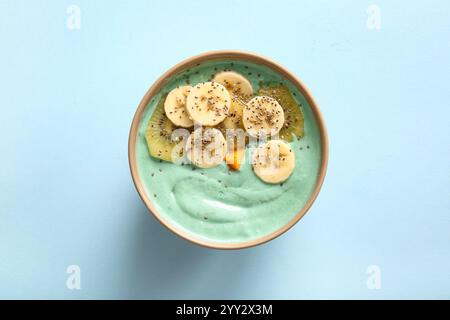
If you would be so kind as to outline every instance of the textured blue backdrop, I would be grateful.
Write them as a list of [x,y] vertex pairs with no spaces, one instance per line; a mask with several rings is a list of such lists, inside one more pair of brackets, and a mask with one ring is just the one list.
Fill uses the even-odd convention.
[[[404,298],[450,298],[450,62],[450,5],[448,1],[233,1],[73,1],[81,10],[81,30],[71,30],[66,26],[68,1],[8,1],[0,0],[0,298]],[[155,79],[172,65],[189,56],[213,49],[237,49],[253,51],[273,58],[301,77],[319,102],[329,130],[330,156],[328,175],[321,193],[309,213],[289,232],[271,243],[253,249],[231,252],[210,250],[187,243],[168,232],[147,213],[132,184],[127,163],[127,138],[132,117],[141,98]],[[81,290],[69,290],[66,286],[68,265],[79,265],[81,269]],[[381,9],[381,30],[369,29],[366,24],[368,6],[374,3]],[[381,269],[381,288],[373,291],[367,287],[367,267],[375,264]]]

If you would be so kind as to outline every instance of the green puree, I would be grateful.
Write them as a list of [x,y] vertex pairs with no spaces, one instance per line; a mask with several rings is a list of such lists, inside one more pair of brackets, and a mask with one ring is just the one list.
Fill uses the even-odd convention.
[[[319,171],[321,158],[321,144],[319,132],[314,116],[306,100],[298,90],[279,75],[267,67],[245,62],[233,61],[221,61],[201,64],[169,79],[165,87],[148,104],[139,125],[136,153],[139,174],[147,193],[157,209],[168,222],[192,234],[197,238],[227,243],[248,241],[267,235],[288,223],[306,204],[314,189]],[[195,168],[190,165],[177,165],[150,157],[145,139],[145,130],[154,109],[162,95],[179,85],[189,84],[193,85],[199,82],[208,81],[215,73],[228,68],[241,73],[250,80],[256,92],[259,88],[259,82],[283,82],[295,95],[294,97],[302,107],[305,120],[305,136],[291,143],[296,159],[296,166],[290,178],[282,184],[271,185],[263,182],[252,172],[250,161],[250,151],[247,147],[246,159],[238,172],[230,171],[225,163],[214,168],[206,169]]]

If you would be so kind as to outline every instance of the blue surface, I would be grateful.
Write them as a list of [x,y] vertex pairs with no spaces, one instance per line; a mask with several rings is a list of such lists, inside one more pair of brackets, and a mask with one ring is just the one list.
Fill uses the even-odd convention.
[[[371,30],[366,27],[368,1],[283,1],[219,1],[204,14],[211,1],[186,1],[182,4],[172,1],[74,1],[81,9],[81,30],[69,30],[66,26],[68,1],[8,1],[0,0],[0,151],[0,298],[371,298],[450,298],[450,41],[450,3],[446,1],[377,1],[381,11],[381,30]],[[329,130],[330,154],[328,173],[321,194],[306,217],[285,235],[265,245],[243,251],[225,252],[197,247],[171,234],[148,215],[132,184],[127,163],[127,142],[130,123],[139,101],[153,81],[172,65],[189,56],[213,49],[238,49],[256,52],[273,58],[301,77],[319,102]],[[366,285],[366,268],[375,264],[381,269],[381,289],[371,291]],[[68,290],[66,269],[70,264],[81,267],[81,290]]]

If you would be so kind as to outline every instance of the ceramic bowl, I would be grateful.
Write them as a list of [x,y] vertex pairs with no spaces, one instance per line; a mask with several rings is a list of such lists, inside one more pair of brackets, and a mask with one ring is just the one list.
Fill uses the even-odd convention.
[[[326,172],[328,156],[328,140],[325,125],[319,107],[308,90],[299,78],[276,62],[256,54],[238,51],[213,51],[200,54],[182,61],[171,68],[160,77],[148,90],[140,102],[131,125],[128,148],[131,173],[136,189],[149,211],[167,228],[179,236],[194,243],[210,248],[225,249],[238,249],[250,247],[264,243],[277,237],[287,231],[303,217],[315,200],[323,183]],[[268,68],[279,75],[297,89],[302,96],[312,114],[312,118],[320,140],[318,144],[320,155],[316,180],[307,199],[303,204],[298,212],[292,214],[291,218],[282,226],[271,232],[254,239],[228,242],[212,240],[197,236],[169,220],[164,212],[158,209],[154,202],[154,199],[148,191],[138,170],[138,161],[136,153],[136,148],[138,141],[139,127],[146,109],[154,97],[162,90],[172,78],[205,63],[212,63],[216,61],[243,61]]]

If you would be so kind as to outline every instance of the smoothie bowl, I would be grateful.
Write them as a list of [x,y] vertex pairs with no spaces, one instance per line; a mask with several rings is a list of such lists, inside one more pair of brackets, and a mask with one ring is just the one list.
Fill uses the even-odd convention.
[[258,55],[235,51],[216,51],[202,54],[188,59],[173,67],[157,80],[143,98],[133,119],[129,140],[129,159],[132,177],[138,192],[148,209],[165,226],[178,235],[194,243],[213,248],[228,249],[246,248],[266,242],[282,234],[296,223],[307,212],[317,196],[325,176],[328,154],[326,129],[319,110],[310,93],[296,77],[278,64]]

